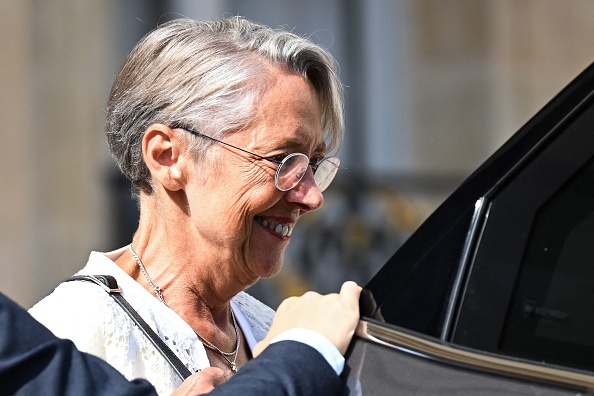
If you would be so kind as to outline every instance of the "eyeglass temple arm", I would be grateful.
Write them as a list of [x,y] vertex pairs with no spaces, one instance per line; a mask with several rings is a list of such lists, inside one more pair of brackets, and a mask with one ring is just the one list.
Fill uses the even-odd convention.
[[174,124],[171,129],[177,129],[175,128],[183,129],[189,132],[198,136],[203,137],[208,139],[222,144],[252,155],[264,160],[272,162],[276,164],[280,164],[282,162],[280,161],[269,158],[267,158],[242,148],[235,146],[223,141],[204,134],[200,132],[194,130],[188,127],[181,125]]

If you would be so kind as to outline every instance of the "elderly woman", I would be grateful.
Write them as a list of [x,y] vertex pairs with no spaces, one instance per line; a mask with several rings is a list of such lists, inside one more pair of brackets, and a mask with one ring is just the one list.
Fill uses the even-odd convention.
[[[334,178],[340,161],[328,155],[339,147],[343,129],[341,88],[329,53],[302,37],[236,18],[213,21],[177,20],[164,24],[144,37],[133,49],[112,86],[107,111],[106,134],[112,156],[131,183],[140,207],[139,225],[131,244],[109,253],[92,252],[81,274],[106,274],[115,277],[126,299],[192,373],[212,365],[232,373],[251,359],[253,346],[267,334],[274,311],[242,291],[262,277],[271,277],[280,271],[286,247],[299,217],[323,206],[323,191]],[[159,393],[171,393],[181,382],[172,368],[130,319],[99,286],[84,282],[66,282],[29,311],[58,336],[72,339],[79,348],[107,360],[128,378],[143,377],[154,383]]]

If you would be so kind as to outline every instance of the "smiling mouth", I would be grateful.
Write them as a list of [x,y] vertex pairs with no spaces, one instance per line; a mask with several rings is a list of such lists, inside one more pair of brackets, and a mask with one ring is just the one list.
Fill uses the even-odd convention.
[[255,220],[257,223],[279,235],[285,237],[291,236],[294,227],[293,225],[277,222],[260,217],[256,217]]

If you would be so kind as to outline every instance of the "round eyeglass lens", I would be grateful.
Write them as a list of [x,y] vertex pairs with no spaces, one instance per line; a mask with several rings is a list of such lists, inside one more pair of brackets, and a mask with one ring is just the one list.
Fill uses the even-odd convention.
[[282,191],[287,191],[296,186],[306,173],[309,165],[309,160],[307,156],[300,153],[292,153],[283,159],[277,170],[275,179],[276,187]]
[[[309,158],[305,155],[301,153],[293,153],[284,158],[277,170],[276,174],[275,183],[277,188],[282,191],[288,191],[297,185],[306,173],[309,166]],[[335,157],[330,157],[321,161],[318,165],[314,174],[315,181],[320,191],[324,191],[332,182],[339,168],[340,160]]]
[[317,168],[314,174],[314,178],[319,189],[323,191],[330,185],[338,171],[340,163],[340,160],[336,157],[330,157],[326,158],[319,163]]

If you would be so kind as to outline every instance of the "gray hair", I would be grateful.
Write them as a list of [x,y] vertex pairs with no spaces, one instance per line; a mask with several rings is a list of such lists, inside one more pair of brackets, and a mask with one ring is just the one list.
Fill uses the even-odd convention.
[[[149,171],[143,159],[141,143],[144,132],[151,124],[184,125],[216,138],[246,127],[252,119],[256,110],[254,106],[255,99],[266,91],[272,66],[303,76],[312,84],[320,99],[326,152],[338,149],[342,140],[344,127],[342,87],[336,72],[334,59],[327,51],[307,39],[283,30],[270,28],[239,17],[210,21],[179,19],[161,25],[141,39],[128,56],[113,84],[108,101],[105,131],[111,153],[123,174],[132,182],[133,195],[138,197],[140,190],[150,195],[153,190]],[[208,144],[191,135],[190,145],[197,159]]]

